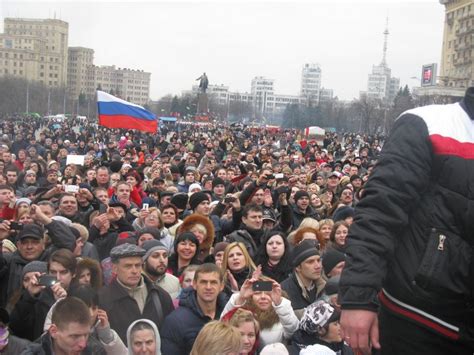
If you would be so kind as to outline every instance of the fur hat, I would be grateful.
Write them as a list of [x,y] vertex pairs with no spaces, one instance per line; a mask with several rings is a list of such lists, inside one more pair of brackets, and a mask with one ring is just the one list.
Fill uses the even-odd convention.
[[183,223],[179,227],[177,231],[177,236],[183,233],[191,230],[191,228],[197,224],[203,225],[206,229],[207,233],[207,237],[199,247],[203,249],[209,249],[213,244],[215,231],[214,230],[214,226],[212,222],[209,218],[199,214],[194,213],[184,218]]
[[177,208],[181,210],[185,210],[186,209],[189,197],[188,196],[186,193],[177,193],[172,197],[170,202]]

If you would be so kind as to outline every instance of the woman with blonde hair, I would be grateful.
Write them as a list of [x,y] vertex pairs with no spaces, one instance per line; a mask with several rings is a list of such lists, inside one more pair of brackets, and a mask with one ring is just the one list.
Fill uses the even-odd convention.
[[[290,339],[297,330],[299,321],[292,307],[290,300],[286,298],[279,283],[269,278],[260,275],[261,272],[259,268],[250,279],[246,279],[239,292],[233,294],[226,305],[222,313],[224,315],[234,308],[243,306],[254,313],[256,319],[259,323],[260,329],[259,341],[261,346],[277,342],[285,342]],[[271,284],[271,291],[254,291],[253,287],[256,282],[265,281]]]
[[173,250],[173,238],[168,230],[164,225],[160,210],[155,207],[151,207],[147,210],[141,210],[138,218],[136,218],[132,225],[134,229],[138,232],[144,229],[150,230],[151,229],[155,229],[159,235],[158,239],[153,236],[155,240],[156,239],[163,243],[167,247],[169,251]]
[[218,321],[211,321],[203,327],[197,336],[192,349],[190,355],[205,355],[209,354],[216,355],[239,355],[241,347],[241,336],[239,330],[231,325]]
[[240,242],[232,242],[225,249],[221,267],[227,278],[227,286],[225,290],[229,295],[233,292],[238,291],[246,279],[251,277],[252,274],[257,268],[249,254],[244,244]]
[[319,221],[319,231],[321,236],[325,241],[327,244],[330,240],[330,236],[332,229],[334,225],[334,221],[331,219],[324,219]]
[[240,355],[253,355],[257,353],[258,345],[259,331],[260,327],[258,322],[251,311],[240,307],[231,310],[221,318],[222,321],[226,322],[239,330],[241,335],[242,349],[241,347]]

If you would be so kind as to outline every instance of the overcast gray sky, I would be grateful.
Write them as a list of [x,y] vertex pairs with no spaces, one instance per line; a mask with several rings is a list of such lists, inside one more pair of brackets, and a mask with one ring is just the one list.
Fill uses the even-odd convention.
[[49,18],[56,17],[69,22],[69,45],[89,47],[95,50],[95,64],[141,69],[151,72],[151,98],[156,99],[169,93],[180,94],[182,90],[190,89],[202,72],[207,72],[211,84],[227,84],[232,91],[250,91],[250,82],[254,76],[264,76],[275,79],[275,92],[281,94],[298,95],[302,63],[315,62],[322,66],[322,86],[333,89],[338,98],[350,100],[366,89],[368,75],[374,64],[381,62],[386,15],[390,16],[387,61],[392,70],[392,75],[400,78],[402,85],[407,84],[411,87],[418,83],[410,77],[420,77],[421,65],[440,61],[443,29],[444,7],[436,0],[406,1],[337,1],[225,1],[213,2],[191,1],[88,1],[63,1],[43,2],[35,0],[18,1],[0,0],[0,32],[3,32],[3,17]]

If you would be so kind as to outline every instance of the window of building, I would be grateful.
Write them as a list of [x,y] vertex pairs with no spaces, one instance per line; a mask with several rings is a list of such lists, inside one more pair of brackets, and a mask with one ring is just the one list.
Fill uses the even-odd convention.
[[21,69],[19,72],[20,75],[23,75],[23,71]]

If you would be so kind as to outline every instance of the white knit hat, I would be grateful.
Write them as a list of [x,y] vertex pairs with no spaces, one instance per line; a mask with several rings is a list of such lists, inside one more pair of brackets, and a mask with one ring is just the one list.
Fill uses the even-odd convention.
[[289,355],[289,353],[285,346],[281,343],[274,343],[265,346],[260,353],[260,355]]
[[302,355],[336,355],[336,352],[335,352],[329,348],[320,344],[315,344],[317,345],[311,345],[301,350],[299,354]]

